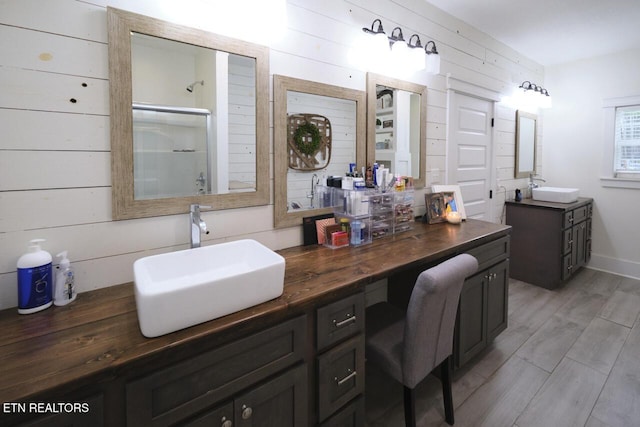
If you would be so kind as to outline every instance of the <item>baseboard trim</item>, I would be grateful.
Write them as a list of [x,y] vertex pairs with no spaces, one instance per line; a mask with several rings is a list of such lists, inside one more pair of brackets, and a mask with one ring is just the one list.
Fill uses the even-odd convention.
[[640,279],[640,263],[632,261],[608,257],[602,255],[592,254],[591,259],[587,266],[589,268],[607,272],[635,279]]

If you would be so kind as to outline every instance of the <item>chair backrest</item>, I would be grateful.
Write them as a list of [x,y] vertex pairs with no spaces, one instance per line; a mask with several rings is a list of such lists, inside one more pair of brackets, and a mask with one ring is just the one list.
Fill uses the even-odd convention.
[[458,304],[462,288],[465,278],[476,272],[478,268],[478,263],[475,257],[467,254],[462,254],[443,262],[436,266],[424,271],[419,275],[411,295],[406,314],[404,333],[402,368],[405,386],[413,388],[453,352],[453,336]]

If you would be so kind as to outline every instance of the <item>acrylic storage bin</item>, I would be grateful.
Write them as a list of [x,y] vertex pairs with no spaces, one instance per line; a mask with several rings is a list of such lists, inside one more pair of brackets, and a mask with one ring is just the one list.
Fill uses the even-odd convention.
[[414,202],[414,190],[397,191],[393,193],[394,198],[393,211],[393,230],[394,234],[413,229],[415,219],[414,218],[414,212],[413,208]]

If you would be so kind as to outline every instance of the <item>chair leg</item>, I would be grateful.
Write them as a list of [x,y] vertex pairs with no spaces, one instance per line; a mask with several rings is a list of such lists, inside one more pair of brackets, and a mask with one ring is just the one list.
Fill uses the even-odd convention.
[[405,423],[406,427],[416,427],[415,395],[414,390],[404,385],[404,409]]
[[448,356],[441,364],[441,378],[443,395],[445,411],[445,416],[446,422],[450,425],[454,425],[454,409],[453,405],[452,392],[451,381],[452,373],[451,356]]

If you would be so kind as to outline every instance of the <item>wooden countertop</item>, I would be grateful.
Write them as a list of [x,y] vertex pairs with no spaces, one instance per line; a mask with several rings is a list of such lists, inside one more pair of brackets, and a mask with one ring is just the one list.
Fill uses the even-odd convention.
[[334,250],[319,246],[296,247],[278,251],[286,260],[284,294],[279,298],[227,316],[153,339],[144,338],[139,329],[132,283],[120,285],[80,294],[74,303],[64,307],[55,307],[30,315],[19,315],[14,307],[0,312],[0,402],[13,402],[31,399],[47,390],[71,390],[82,385],[116,377],[128,365],[159,358],[171,349],[177,350],[187,344],[200,344],[205,337],[209,342],[222,333],[240,333],[263,325],[263,320],[286,317],[312,305],[320,305],[343,294],[352,293],[368,284],[410,267],[433,262],[510,233],[510,226],[469,219],[460,225],[444,223],[429,225],[416,222],[414,230],[387,237],[360,247],[348,247]]
[[504,203],[515,206],[519,205],[524,206],[540,208],[568,211],[589,203],[594,201],[592,198],[579,197],[576,202],[566,203],[552,202],[540,201],[528,198],[523,200],[519,202],[514,200],[509,200]]

